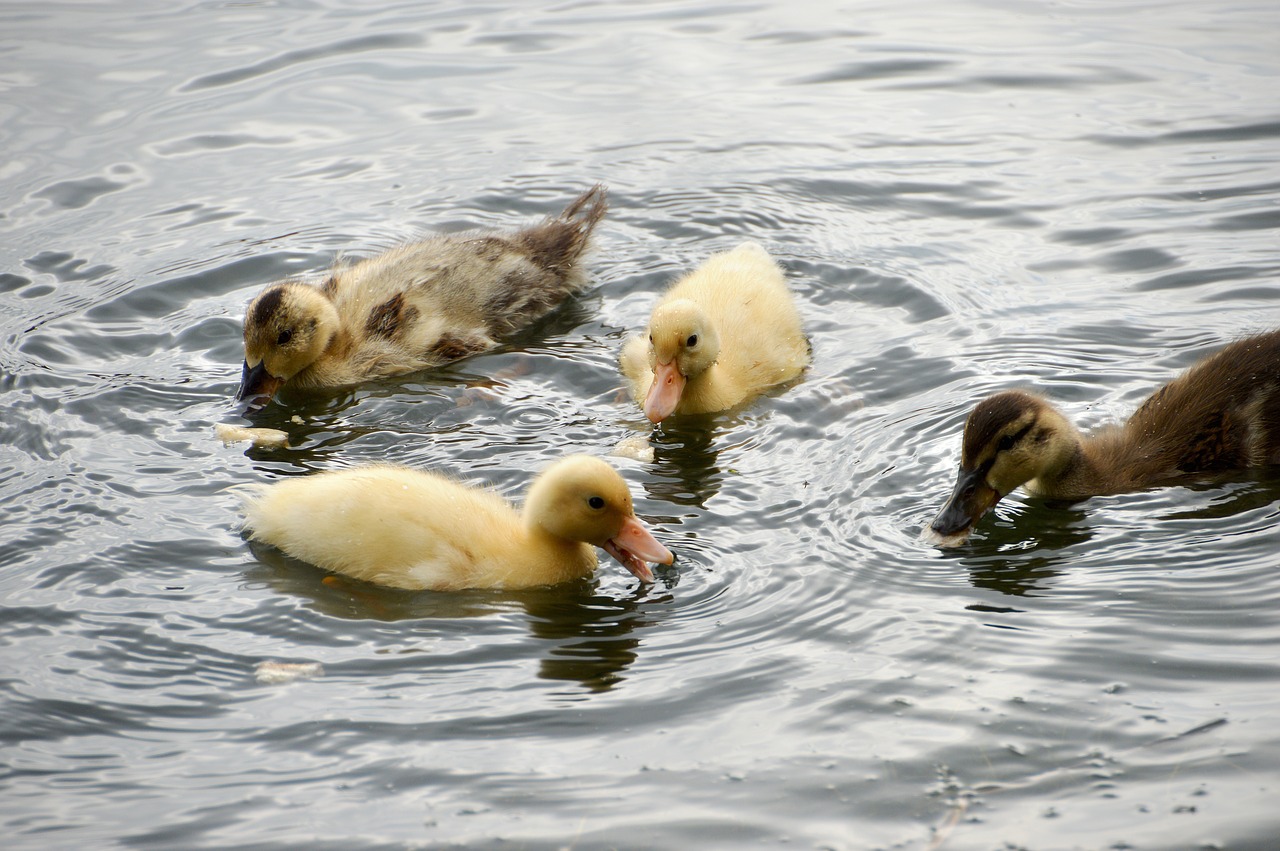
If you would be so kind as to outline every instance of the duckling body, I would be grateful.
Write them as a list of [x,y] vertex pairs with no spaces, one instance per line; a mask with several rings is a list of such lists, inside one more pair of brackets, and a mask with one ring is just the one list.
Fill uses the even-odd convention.
[[930,525],[939,536],[966,538],[976,521],[1018,485],[1039,496],[1069,500],[1132,491],[1188,477],[1280,463],[1280,330],[1236,341],[1203,360],[1149,397],[1122,426],[1106,426],[1086,438],[1046,399],[1019,391],[1001,392],[978,403],[966,422],[959,475],[951,498]]
[[653,308],[647,335],[634,336],[624,347],[619,361],[632,395],[655,424],[673,414],[695,414],[722,411],[748,402],[767,390],[797,378],[810,363],[810,345],[803,331],[800,317],[780,267],[757,243],[747,242],[730,251],[712,256],[697,270],[676,282]]
[[467,487],[438,474],[394,466],[378,466],[329,472],[257,486],[242,496],[250,537],[322,568],[381,585],[409,589],[519,588],[552,584],[590,576],[598,564],[593,545],[603,547],[640,580],[651,583],[654,577],[644,560],[670,564],[675,557],[657,542],[634,515],[630,493],[623,479],[605,462],[586,456],[571,456],[550,466],[532,483],[522,514],[493,492]]
[[244,326],[245,360],[238,398],[272,396],[282,386],[301,389],[342,386],[437,366],[494,347],[500,339],[539,319],[587,282],[579,261],[593,230],[607,208],[605,188],[597,185],[572,202],[558,217],[511,234],[437,235],[334,270],[320,287],[291,281],[269,285],[248,306]]

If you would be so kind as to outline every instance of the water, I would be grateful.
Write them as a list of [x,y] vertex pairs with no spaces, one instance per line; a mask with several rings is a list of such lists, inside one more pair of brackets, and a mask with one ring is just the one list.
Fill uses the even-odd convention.
[[[1280,8],[1273,3],[764,3],[362,3],[6,4],[0,11],[0,186],[0,525],[3,770],[0,797],[6,848],[776,847],[871,848],[1274,848],[1280,711],[1280,479],[1263,473],[1063,506],[1010,497],[963,550],[941,553],[916,538],[950,489],[964,414],[979,396],[1011,386],[1039,387],[1087,427],[1124,415],[1157,385],[1236,335],[1279,323]],[[592,583],[519,593],[414,594],[325,581],[322,572],[242,541],[229,486],[383,459],[445,470],[518,497],[533,472],[566,450],[602,453],[650,427],[619,391],[615,353],[670,277],[746,237],[760,240],[785,264],[814,342],[815,365],[799,385],[738,413],[675,424],[655,434],[653,463],[618,459],[642,516],[681,560],[649,589],[607,564]],[[266,452],[220,445],[212,425],[233,419],[243,306],[262,284],[433,230],[516,226],[555,210],[596,180],[609,184],[613,208],[599,231],[591,291],[503,350],[446,369],[272,406],[258,424],[288,429],[296,448]],[[278,686],[254,680],[259,662],[320,662],[324,675]]]

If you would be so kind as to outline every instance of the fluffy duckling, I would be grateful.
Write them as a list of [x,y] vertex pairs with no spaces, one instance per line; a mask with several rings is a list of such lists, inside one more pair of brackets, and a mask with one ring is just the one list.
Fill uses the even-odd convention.
[[338,386],[433,367],[494,347],[498,339],[536,321],[587,282],[578,262],[607,206],[606,189],[598,184],[572,202],[559,216],[511,234],[440,235],[399,247],[349,266],[336,267],[320,287],[293,281],[269,285],[248,305],[244,325],[245,360],[237,398],[264,397],[263,405],[283,386],[309,388]]
[[659,423],[672,414],[709,413],[728,409],[753,399],[769,388],[796,378],[809,364],[811,351],[797,310],[780,268],[762,247],[748,241],[728,252],[712,256],[699,268],[674,284],[652,311],[647,337],[635,336],[624,346],[620,361],[632,395],[652,422]]
[[671,564],[675,557],[652,536],[634,514],[630,492],[620,475],[604,461],[586,456],[570,456],[551,465],[531,484],[522,514],[496,493],[467,487],[438,474],[394,466],[378,466],[321,473],[241,490],[247,527],[252,536],[306,562],[365,581],[405,589],[519,588],[559,583],[592,575],[598,563],[593,545],[601,547],[644,583],[655,581],[646,561]]
[[964,543],[978,520],[1009,492],[1022,484],[1034,495],[1068,500],[1133,491],[1185,477],[1280,463],[1280,330],[1236,341],[1205,359],[1152,395],[1122,426],[1107,426],[1085,438],[1049,401],[1021,391],[1001,392],[980,402],[968,417],[964,431],[960,469],[951,497],[929,526],[938,543],[949,546]]

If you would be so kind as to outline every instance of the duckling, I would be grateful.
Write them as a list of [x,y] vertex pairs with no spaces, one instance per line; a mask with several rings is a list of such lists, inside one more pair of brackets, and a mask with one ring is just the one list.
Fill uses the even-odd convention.
[[1236,341],[1203,360],[1150,396],[1122,426],[1106,426],[1086,438],[1046,399],[1021,391],[1001,392],[980,402],[968,417],[964,431],[960,469],[952,495],[929,526],[938,543],[948,546],[964,543],[978,520],[1009,492],[1023,484],[1033,495],[1068,500],[1133,491],[1191,476],[1280,463],[1280,330]]
[[496,493],[464,486],[439,474],[387,465],[328,472],[240,489],[249,536],[319,567],[384,586],[417,590],[452,590],[472,588],[518,588],[554,584],[590,576],[598,564],[593,544],[604,549],[642,582],[652,583],[655,577],[645,561],[671,564],[675,557],[651,535],[634,514],[631,495],[621,476],[605,462],[588,456],[570,456],[547,467],[530,486],[522,514]]
[[606,189],[598,184],[573,201],[559,216],[511,234],[440,235],[399,247],[349,266],[335,267],[319,288],[298,281],[270,284],[248,305],[244,325],[245,358],[237,399],[260,397],[263,405],[283,386],[306,389],[339,386],[434,367],[496,346],[497,340],[539,319],[587,282],[579,260],[607,206]]
[[702,266],[673,285],[653,309],[647,336],[633,337],[623,348],[619,361],[631,394],[654,424],[674,414],[710,413],[725,410],[752,400],[766,390],[796,378],[810,363],[811,349],[780,267],[760,245],[746,241],[731,251],[711,256]]

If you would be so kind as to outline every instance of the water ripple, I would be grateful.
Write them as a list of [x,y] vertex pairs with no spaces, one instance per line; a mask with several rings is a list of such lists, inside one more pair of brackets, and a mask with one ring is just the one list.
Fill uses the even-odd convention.
[[[5,841],[15,847],[481,847],[1037,847],[1047,835],[1077,847],[1271,847],[1276,698],[1278,481],[1270,470],[1064,504],[1010,494],[960,550],[928,547],[918,535],[952,487],[964,416],[983,395],[1017,386],[1044,392],[1085,429],[1125,417],[1155,388],[1228,340],[1276,325],[1274,4],[1169,5],[1157,16],[1071,3],[1036,16],[990,4],[864,7],[854,28],[835,26],[827,3],[363,6],[328,0],[301,6],[43,7],[2,12],[18,73],[4,75],[0,298],[0,637]],[[551,213],[596,180],[610,185],[611,210],[595,235],[588,290],[499,349],[443,369],[322,393],[286,394],[254,421],[288,432],[290,448],[222,446],[212,427],[235,420],[244,304],[269,280],[318,277],[340,256],[363,256],[423,233],[521,225]],[[594,578],[553,588],[449,594],[387,590],[335,576],[243,539],[233,486],[382,461],[440,470],[519,501],[533,475],[567,450],[609,457],[629,483],[639,515],[680,558],[645,587],[606,558]],[[815,358],[805,376],[739,411],[651,425],[623,389],[616,356],[670,280],[747,238],[778,256],[798,301]],[[259,682],[260,663],[318,664],[293,682]],[[623,439],[648,441],[652,461],[612,455]]]

